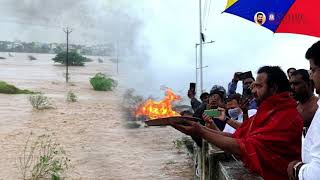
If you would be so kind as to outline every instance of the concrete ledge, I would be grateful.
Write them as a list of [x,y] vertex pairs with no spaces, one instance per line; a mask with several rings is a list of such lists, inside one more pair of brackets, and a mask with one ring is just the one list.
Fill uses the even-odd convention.
[[232,158],[232,156],[223,152],[223,151],[216,147],[212,146],[210,146],[208,153],[209,169],[208,167],[209,174],[206,178],[206,179],[213,180],[262,180],[264,179],[254,174],[249,173],[247,169],[243,167],[243,165],[241,161],[237,161]]
[[224,161],[220,161],[219,164],[219,180],[258,180],[262,180],[262,178],[256,175],[252,174],[249,173],[243,166],[241,162],[233,161],[228,161],[230,162]]

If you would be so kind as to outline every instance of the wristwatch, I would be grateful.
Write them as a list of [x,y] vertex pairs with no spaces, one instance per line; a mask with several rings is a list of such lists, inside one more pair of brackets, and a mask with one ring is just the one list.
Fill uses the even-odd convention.
[[297,179],[299,179],[299,171],[302,166],[304,163],[303,162],[300,162],[296,163],[293,167],[294,173],[294,177]]

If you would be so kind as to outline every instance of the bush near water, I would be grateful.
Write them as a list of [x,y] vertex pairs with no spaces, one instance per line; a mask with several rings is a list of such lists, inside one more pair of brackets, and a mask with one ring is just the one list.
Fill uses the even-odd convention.
[[3,81],[0,81],[0,93],[7,94],[34,94],[34,92],[27,90],[22,90],[18,88]]
[[117,86],[117,82],[111,78],[108,78],[105,74],[101,73],[97,73],[94,77],[90,79],[90,82],[94,89],[94,90],[99,91],[110,91],[115,87]]
[[69,91],[67,95],[67,102],[77,102],[78,100],[78,98],[74,92],[70,91]]
[[26,142],[21,152],[21,154],[17,162],[17,164],[21,174],[21,179],[26,180],[42,180],[46,179],[56,180],[64,179],[65,172],[70,168],[70,160],[66,154],[66,153],[62,146],[58,144],[56,139],[54,135],[46,135],[46,134],[39,136],[36,138],[33,137],[33,133],[31,133]]
[[33,108],[39,110],[50,109],[54,108],[50,101],[50,99],[44,95],[40,93],[40,94],[31,95],[29,98],[29,101]]
[[184,149],[188,150],[187,151],[190,155],[194,155],[194,148],[193,143],[194,141],[189,137],[185,137],[187,136],[180,138],[173,141],[175,147],[179,152],[183,150]]

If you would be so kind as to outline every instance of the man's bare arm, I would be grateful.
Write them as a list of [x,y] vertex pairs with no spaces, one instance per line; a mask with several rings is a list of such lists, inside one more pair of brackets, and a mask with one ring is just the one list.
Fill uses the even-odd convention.
[[237,156],[241,156],[241,152],[239,144],[235,141],[237,140],[231,137],[225,136],[223,132],[215,131],[205,127],[202,127],[200,133],[202,138],[206,140],[210,143],[211,143],[225,151],[233,154]]
[[232,137],[232,134],[230,133],[220,131],[217,127],[217,129],[207,128],[209,127],[202,127],[205,128],[209,131],[213,133],[214,133],[224,136],[228,137]]

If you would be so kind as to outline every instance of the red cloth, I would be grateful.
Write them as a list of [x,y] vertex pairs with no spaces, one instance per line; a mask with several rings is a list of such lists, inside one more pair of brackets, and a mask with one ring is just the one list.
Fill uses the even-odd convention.
[[270,97],[263,101],[258,109],[257,114],[244,122],[232,136],[236,138],[241,150],[241,159],[246,167],[252,172],[256,173],[263,177],[266,180],[288,180],[287,171],[287,167],[290,162],[294,160],[299,160],[301,157],[301,141],[303,125],[303,121],[296,108],[296,103],[293,99],[289,97],[289,93],[282,93]]

